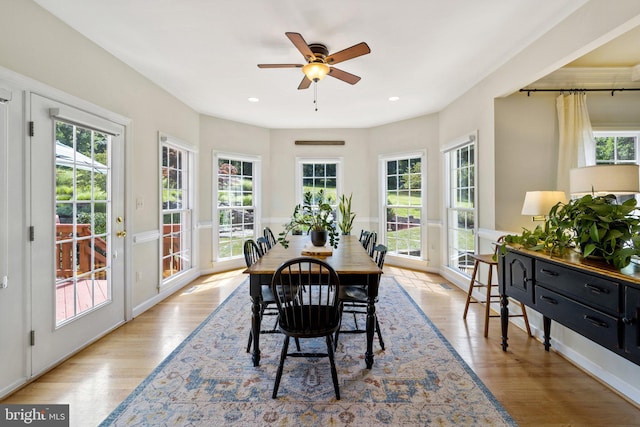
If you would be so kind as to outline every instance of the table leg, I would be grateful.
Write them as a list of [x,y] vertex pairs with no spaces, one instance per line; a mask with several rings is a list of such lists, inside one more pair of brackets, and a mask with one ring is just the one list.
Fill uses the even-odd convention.
[[367,306],[366,330],[366,334],[367,348],[365,354],[365,360],[367,369],[371,369],[373,364],[374,359],[373,352],[373,342],[375,331],[375,306],[373,298],[369,298]]
[[506,352],[508,345],[508,328],[509,310],[508,306],[509,302],[506,295],[502,294],[501,297],[501,320],[502,342],[502,350]]
[[544,342],[544,346],[546,351],[549,351],[550,346],[550,336],[551,318],[547,317],[548,316],[543,316],[543,320]]
[[259,344],[261,325],[261,317],[260,313],[261,303],[261,296],[251,296],[252,303],[252,307],[251,326],[252,330],[253,350],[252,356],[253,366],[255,367],[259,366],[260,358],[260,349]]

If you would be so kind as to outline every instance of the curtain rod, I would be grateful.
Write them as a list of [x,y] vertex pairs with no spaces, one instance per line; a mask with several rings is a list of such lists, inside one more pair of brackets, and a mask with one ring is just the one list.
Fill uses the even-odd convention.
[[611,92],[611,96],[614,96],[614,93],[618,91],[640,91],[640,88],[622,88],[600,89],[574,88],[568,89],[530,89],[525,88],[518,90],[521,92],[526,92],[529,97],[531,92]]

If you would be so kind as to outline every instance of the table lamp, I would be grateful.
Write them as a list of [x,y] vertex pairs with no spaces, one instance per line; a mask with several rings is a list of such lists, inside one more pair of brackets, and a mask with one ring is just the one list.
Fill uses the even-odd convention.
[[556,205],[559,202],[566,203],[567,199],[565,193],[562,191],[528,191],[526,194],[521,214],[532,216],[532,221],[544,221],[552,207]]

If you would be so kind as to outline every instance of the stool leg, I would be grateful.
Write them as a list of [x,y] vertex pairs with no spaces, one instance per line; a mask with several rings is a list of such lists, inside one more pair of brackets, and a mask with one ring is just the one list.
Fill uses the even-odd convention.
[[484,334],[484,338],[488,337],[489,325],[490,312],[490,308],[492,288],[492,276],[493,266],[489,264],[488,269],[488,274],[486,286],[487,289],[485,307],[485,313]]
[[474,267],[469,287],[464,311],[463,315],[463,319],[466,319],[467,314],[472,294],[476,277],[476,274],[478,270],[479,262],[477,259],[474,264]]
[[524,320],[527,333],[530,338],[532,335],[529,323],[527,314],[525,309],[525,305],[522,303],[520,303],[523,316],[523,320]]

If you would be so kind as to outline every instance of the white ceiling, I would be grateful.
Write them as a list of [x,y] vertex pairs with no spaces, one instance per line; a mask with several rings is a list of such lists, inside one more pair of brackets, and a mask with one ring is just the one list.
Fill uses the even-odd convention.
[[[41,6],[200,113],[270,128],[354,128],[369,127],[439,111],[586,2],[588,0],[404,0],[391,3],[387,0],[324,0],[316,2],[292,0],[34,0]],[[288,31],[301,33],[308,43],[321,42],[333,53],[363,41],[371,47],[371,54],[340,63],[337,67],[363,78],[354,86],[330,77],[317,84],[318,111],[314,111],[313,88],[296,90],[303,76],[300,69],[257,69],[257,63],[304,63],[304,58],[284,35]],[[258,103],[247,102],[249,97],[260,98]],[[389,102],[389,96],[401,97],[397,102]]]

